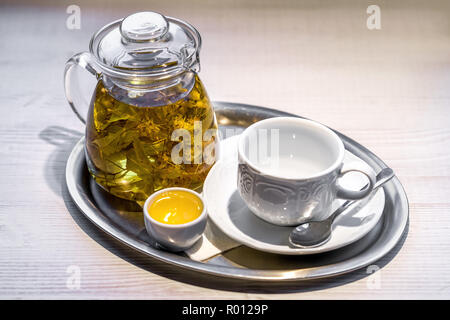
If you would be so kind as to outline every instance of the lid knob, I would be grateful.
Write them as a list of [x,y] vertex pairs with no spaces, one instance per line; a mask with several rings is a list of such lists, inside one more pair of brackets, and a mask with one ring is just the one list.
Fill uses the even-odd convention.
[[126,40],[134,42],[154,41],[160,39],[168,30],[169,24],[166,18],[162,15],[158,13],[152,12],[140,12],[131,15],[125,18],[121,23],[120,27],[120,31],[122,35]]

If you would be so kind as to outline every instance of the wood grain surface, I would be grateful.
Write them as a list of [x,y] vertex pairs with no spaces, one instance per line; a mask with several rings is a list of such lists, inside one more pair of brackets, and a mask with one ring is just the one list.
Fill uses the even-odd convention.
[[[0,298],[81,298],[104,299],[114,298],[159,299],[240,299],[283,298],[287,299],[450,298],[450,1],[199,1],[75,1],[81,7],[81,30],[66,29],[67,8],[73,1],[3,1],[0,5],[0,99],[1,115],[0,138]],[[91,35],[106,23],[140,10],[151,10],[187,20],[198,28],[203,37],[201,76],[212,100],[255,104],[290,112],[314,119],[338,130],[369,148],[393,168],[404,185],[410,202],[410,219],[407,237],[387,256],[376,263],[381,269],[375,274],[380,283],[378,289],[372,286],[374,279],[363,269],[344,276],[307,283],[276,285],[219,279],[172,267],[135,252],[107,236],[95,227],[76,209],[65,188],[64,171],[67,157],[76,141],[82,136],[84,128],[69,108],[64,96],[62,75],[65,62],[71,55],[87,49]],[[381,30],[368,30],[366,26],[368,4],[378,4],[381,9]],[[69,266],[80,267],[82,288],[73,291],[67,287]],[[84,84],[88,86],[93,80],[87,75]]]

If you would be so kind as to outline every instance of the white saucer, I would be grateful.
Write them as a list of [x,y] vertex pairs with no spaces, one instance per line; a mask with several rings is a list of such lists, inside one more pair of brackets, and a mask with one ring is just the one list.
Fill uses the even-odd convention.
[[[283,227],[270,224],[260,219],[251,212],[241,198],[237,190],[237,147],[238,135],[221,141],[220,148],[220,158],[210,171],[204,183],[203,194],[210,220],[230,238],[249,247],[266,252],[289,255],[300,255],[321,253],[339,248],[361,239],[365,235],[376,225],[382,215],[385,202],[384,191],[382,187],[359,205],[351,207],[337,217],[333,224],[331,238],[321,246],[308,248],[300,248],[294,247],[289,243],[288,238],[293,227]],[[341,185],[354,189],[359,189],[365,185],[364,178],[356,173],[349,173],[340,180]],[[347,151],[344,162],[349,161],[364,161]],[[344,200],[336,200],[333,204],[333,211],[342,204]]]

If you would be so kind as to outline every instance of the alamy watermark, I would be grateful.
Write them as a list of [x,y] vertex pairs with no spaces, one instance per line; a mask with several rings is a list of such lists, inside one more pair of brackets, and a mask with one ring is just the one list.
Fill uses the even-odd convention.
[[369,16],[366,21],[366,25],[369,30],[380,30],[381,28],[381,10],[379,6],[377,5],[372,5],[368,6],[366,11]]
[[[171,137],[172,141],[179,142],[171,149],[171,159],[174,164],[199,164],[204,163],[209,164],[213,164],[216,159],[217,152],[216,148],[219,137],[219,132],[215,129],[208,129],[202,132],[202,121],[195,121],[194,124],[193,136],[189,130],[183,128],[179,128],[173,131]],[[257,163],[268,162],[268,165],[276,169],[279,164],[279,146],[280,142],[279,135],[279,129],[259,129],[248,133],[245,138],[245,144],[246,153],[251,163]],[[228,128],[225,132],[225,138],[233,136],[241,132]],[[205,148],[202,146],[206,142]]]
[[77,30],[81,29],[81,10],[79,6],[77,5],[69,5],[66,10],[66,13],[70,15],[66,18],[66,25],[67,29],[72,30]]
[[72,290],[80,290],[81,288],[81,269],[79,266],[75,265],[71,265],[67,267],[66,272],[69,275],[66,281],[66,285],[67,289]]
[[371,265],[367,267],[366,272],[369,275],[366,282],[366,285],[368,289],[381,289],[381,274],[380,267],[376,265]]

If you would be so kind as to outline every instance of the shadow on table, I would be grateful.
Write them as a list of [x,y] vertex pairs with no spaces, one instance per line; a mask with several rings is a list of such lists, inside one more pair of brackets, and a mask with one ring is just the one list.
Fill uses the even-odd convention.
[[44,176],[48,185],[54,193],[61,195],[61,186],[63,182],[65,185],[65,168],[67,160],[74,146],[81,138],[84,134],[78,131],[69,129],[59,126],[51,126],[47,127],[39,133],[39,138],[44,141],[56,147],[54,151],[49,155],[45,169]]
[[[370,275],[365,268],[340,276],[322,279],[304,281],[276,282],[241,280],[213,276],[177,267],[148,256],[130,248],[119,241],[111,237],[91,223],[77,207],[72,200],[65,182],[65,164],[72,149],[82,136],[80,132],[56,126],[45,128],[40,134],[40,138],[56,146],[57,150],[50,156],[45,174],[47,182],[54,192],[62,195],[67,209],[81,229],[102,246],[119,257],[136,266],[148,271],[173,280],[197,286],[219,290],[224,290],[248,293],[286,293],[316,291],[336,287],[362,279]],[[409,227],[409,221],[399,243],[386,255],[375,263],[377,267],[381,269],[393,259],[402,247],[408,233]],[[228,258],[233,261],[232,252]]]

